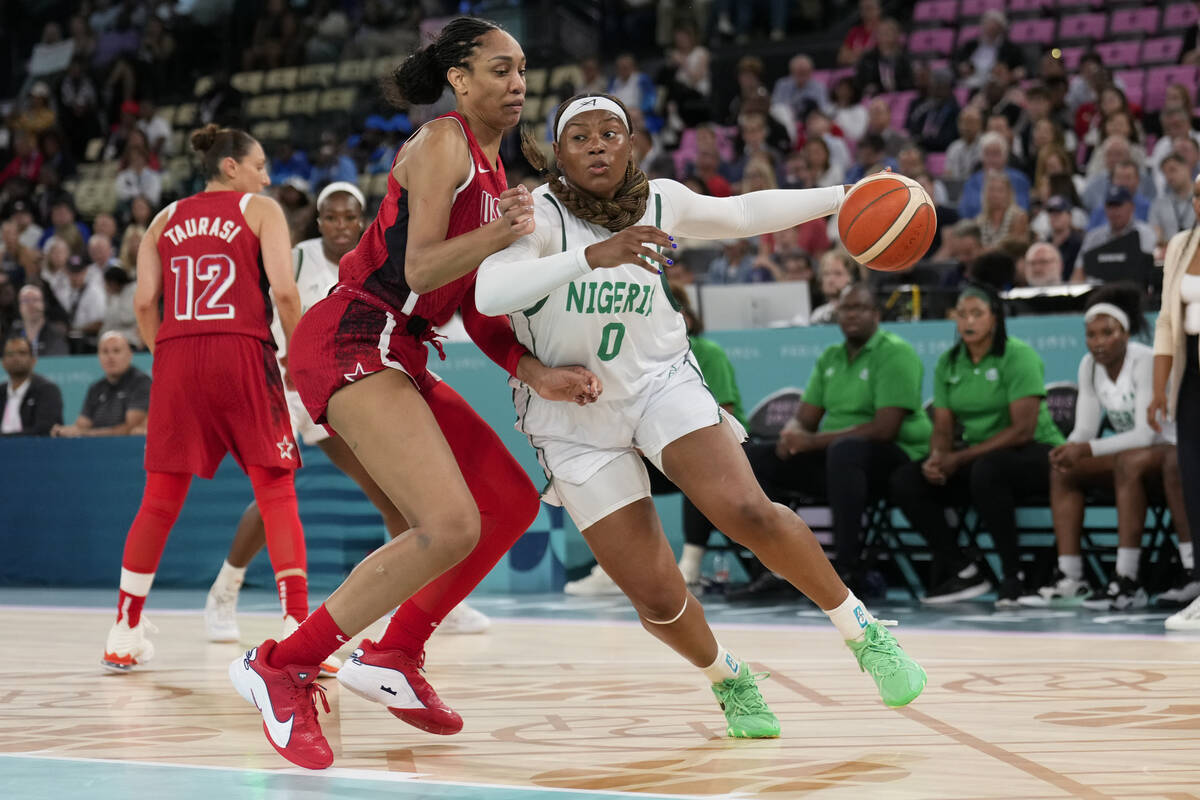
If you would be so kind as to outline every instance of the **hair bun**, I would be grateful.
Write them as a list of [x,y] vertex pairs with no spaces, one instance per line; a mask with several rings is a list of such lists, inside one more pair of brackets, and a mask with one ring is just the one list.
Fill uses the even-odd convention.
[[212,147],[220,130],[219,126],[213,122],[192,132],[190,136],[190,141],[193,148],[196,152],[204,153]]

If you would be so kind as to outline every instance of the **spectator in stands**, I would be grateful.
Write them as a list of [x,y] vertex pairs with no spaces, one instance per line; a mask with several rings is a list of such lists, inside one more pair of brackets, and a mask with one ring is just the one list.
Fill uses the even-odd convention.
[[146,229],[139,224],[129,224],[124,232],[118,257],[119,264],[132,279],[136,276],[136,262],[137,252]]
[[1023,261],[1023,269],[1019,268],[1019,273],[1024,285],[1031,287],[1041,287],[1058,285],[1066,282],[1063,258],[1058,248],[1047,242],[1036,242],[1027,249]]
[[101,155],[102,160],[113,161],[125,157],[129,138],[137,128],[138,114],[141,108],[135,100],[124,100],[120,106],[118,122],[110,130],[106,139]]
[[[1090,297],[1084,318],[1088,351],[1080,361],[1074,427],[1066,442],[1050,452],[1050,494],[1058,554],[1058,566],[1051,580],[1034,594],[1021,599],[1022,606],[1069,606],[1083,604],[1098,610],[1128,610],[1148,606],[1148,597],[1139,580],[1138,571],[1148,503],[1147,484],[1163,482],[1181,543],[1191,543],[1173,438],[1151,429],[1146,412],[1153,395],[1153,349],[1130,338],[1144,335],[1148,327],[1141,309],[1141,289],[1133,285],[1113,285],[1096,290]],[[1081,546],[1087,488],[1116,490],[1118,544],[1115,574],[1105,595],[1089,602],[1092,591],[1084,577]],[[1115,435],[1100,436],[1105,420]],[[1176,473],[1173,481],[1167,473]]]
[[925,190],[934,202],[937,223],[933,239],[925,259],[937,260],[937,256],[943,247],[944,232],[959,221],[957,210],[949,204],[948,200],[939,201],[938,196],[939,192],[945,193],[947,190],[940,180],[935,180],[928,172],[922,171],[912,176]]
[[639,71],[637,61],[631,53],[621,53],[615,60],[615,73],[607,88],[607,93],[615,96],[622,101],[627,108],[640,110],[644,116],[648,118],[654,115],[656,99],[656,90],[652,79],[647,75]]
[[315,222],[317,212],[308,182],[297,176],[292,176],[283,181],[278,190],[278,200],[287,219],[293,246],[310,237],[309,232]]
[[270,175],[274,183],[281,184],[289,178],[295,176],[308,180],[313,169],[304,150],[296,148],[294,143],[288,139],[280,143],[275,151],[277,156],[271,162]]
[[848,253],[840,248],[826,252],[820,259],[819,268],[820,289],[825,302],[813,310],[810,316],[809,325],[828,324],[836,321],[839,302],[852,285],[856,284],[861,279],[858,265]]
[[42,170],[53,169],[60,180],[69,180],[75,177],[76,171],[76,163],[64,146],[62,135],[57,128],[51,128],[41,134],[39,141],[39,148],[43,158]]
[[727,124],[735,124],[743,113],[750,107],[761,108],[761,104],[754,104],[755,100],[764,99],[768,109],[770,104],[768,91],[762,79],[764,67],[762,60],[755,56],[743,56],[738,60],[735,70],[738,91],[731,101],[724,117]]
[[[1141,176],[1136,164],[1131,160],[1118,162],[1111,172],[1108,187],[1110,193],[1112,188],[1117,187],[1126,189],[1132,197],[1135,219],[1145,222],[1149,220],[1149,216],[1151,203],[1150,199],[1139,191]],[[1102,226],[1105,221],[1105,211],[1097,207],[1090,215],[1088,225],[1089,230]]]
[[98,110],[98,91],[86,68],[86,61],[77,54],[71,62],[67,72],[59,85],[58,104],[62,128],[68,139],[72,156],[79,162],[84,159],[87,142],[102,135]]
[[875,133],[868,133],[858,143],[855,154],[855,165],[846,172],[845,179],[847,183],[853,184],[865,177],[888,168],[898,169],[898,165],[895,160],[887,156],[885,143],[883,137]]
[[709,119],[708,99],[711,94],[710,57],[708,50],[698,44],[695,29],[685,25],[675,29],[673,36],[674,47],[667,52],[667,80],[660,80],[660,84],[666,84],[668,104],[674,106],[673,111],[682,125],[692,126]]
[[1011,237],[1028,239],[1028,215],[1015,203],[1015,193],[1009,177],[1002,171],[992,171],[985,175],[982,208],[975,220],[979,227],[984,248],[990,248],[1004,239]]
[[[774,169],[775,164],[779,162],[785,149],[779,147],[769,139],[770,120],[767,114],[755,111],[746,111],[738,118],[738,133],[735,143],[735,148],[740,154],[739,159],[730,167],[734,177],[739,179],[750,161],[758,159],[766,159]],[[786,142],[786,133],[783,138]]]
[[1160,193],[1152,204],[1148,220],[1157,235],[1159,244],[1164,244],[1178,232],[1196,227],[1197,219],[1193,204],[1193,181],[1183,157],[1176,153],[1171,153],[1162,160],[1161,169],[1165,179],[1164,191]]
[[331,183],[341,181],[356,183],[357,179],[357,170],[352,160],[347,156],[339,151],[339,145],[336,136],[330,133],[324,133],[321,139],[321,145],[311,171],[309,180],[311,190],[319,193],[325,186]]
[[908,111],[907,127],[908,131],[922,148],[931,152],[943,152],[954,142],[957,135],[957,121],[960,111],[958,102],[953,93],[952,75],[948,70],[938,69],[932,72],[930,80],[930,94]]
[[32,209],[26,201],[18,198],[9,204],[5,217],[16,223],[18,234],[18,240],[22,246],[35,251],[40,245],[43,233],[43,229],[35,222]]
[[162,183],[161,175],[149,165],[149,153],[142,148],[134,146],[128,149],[125,156],[126,166],[115,176],[116,196],[121,203],[130,203],[134,197],[143,196],[153,205],[157,206],[161,201]]
[[803,149],[803,157],[806,161],[809,175],[812,180],[812,186],[822,187],[844,184],[844,173],[838,165],[831,163],[829,147],[823,138],[815,138],[807,140]]
[[[1104,122],[1109,118],[1122,112],[1133,113],[1123,91],[1116,85],[1109,83],[1101,88],[1097,103],[1084,105],[1076,112],[1075,129],[1080,138],[1082,152],[1086,154],[1088,150],[1105,140],[1106,136],[1103,131]],[[1132,137],[1125,134],[1125,138],[1132,142]]]
[[114,248],[119,247],[120,239],[120,234],[116,219],[113,215],[107,212],[99,212],[93,217],[92,226],[93,236],[99,234],[107,237],[109,241]]
[[805,139],[820,138],[827,144],[830,156],[830,164],[838,166],[844,171],[850,167],[853,161],[846,143],[842,138],[833,133],[831,118],[823,111],[816,109],[809,112],[805,122]]
[[1007,31],[1008,23],[1003,13],[997,10],[988,10],[981,18],[978,38],[965,43],[956,50],[952,59],[959,76],[965,80],[966,85],[974,88],[983,86],[992,74],[993,66],[998,63],[1003,64],[1018,80],[1024,76],[1024,57],[1020,47],[1009,40]]
[[22,131],[15,131],[13,138],[13,158],[0,172],[0,189],[4,188],[7,183],[14,179],[22,179],[30,184],[35,183],[40,173],[43,162],[43,155],[37,147],[36,138],[32,134]]
[[134,294],[136,286],[132,277],[120,265],[108,267],[103,274],[106,299],[106,305],[101,330],[119,333],[134,349],[142,349],[143,345],[138,328],[134,307]]
[[1174,147],[1173,151],[1182,157],[1189,172],[1195,178],[1200,176],[1200,144],[1189,137],[1185,137],[1174,140]]
[[[898,468],[926,455],[932,426],[922,407],[923,366],[914,348],[896,334],[879,330],[880,308],[871,287],[860,283],[846,290],[836,314],[845,341],[828,347],[816,361],[796,415],[786,423],[777,442],[752,443],[745,446],[753,471],[769,498],[784,503],[788,495],[797,491],[825,496],[832,511],[837,569],[853,591],[880,595],[879,586],[869,586],[860,559],[863,542],[863,517],[870,502],[886,494],[890,476]],[[748,599],[776,592],[782,579],[766,573],[743,593]]]
[[343,8],[327,5],[319,8],[308,21],[312,28],[312,34],[304,44],[305,60],[308,63],[320,63],[335,62],[340,59],[343,49],[351,34],[351,24]]
[[160,160],[171,154],[170,146],[171,142],[171,127],[162,115],[158,114],[157,105],[153,99],[145,97],[139,103],[137,127],[145,135],[150,151],[158,156]]
[[14,327],[20,323],[19,303],[16,289],[12,280],[6,272],[0,271],[0,340],[7,339]]
[[0,436],[48,436],[53,426],[62,422],[62,395],[57,385],[33,372],[37,358],[28,339],[17,335],[4,342],[2,365],[9,379],[0,392],[0,405],[3,409],[0,419]]
[[35,273],[37,269],[37,251],[22,244],[18,224],[14,219],[8,219],[0,223],[0,272],[17,286],[23,285],[30,273]]
[[949,180],[964,181],[974,172],[981,157],[981,141],[983,130],[983,116],[977,107],[968,105],[959,112],[957,122],[958,138],[950,144],[947,150],[943,174]]
[[[780,187],[785,189],[810,188],[817,185],[814,181],[814,174],[810,167],[810,159],[807,141],[803,150],[795,150],[787,154],[777,176],[777,182]],[[829,151],[823,140],[819,140],[822,146],[812,159],[818,163],[829,164]],[[829,185],[841,183],[840,176],[837,181],[833,181]]]
[[1008,177],[1014,190],[1017,204],[1022,209],[1029,209],[1030,183],[1023,173],[1008,166],[1009,148],[1003,136],[993,131],[989,131],[982,135],[980,142],[981,167],[968,178],[963,186],[958,209],[961,218],[967,219],[978,216],[982,209],[983,192],[985,175],[991,171],[1003,171]]
[[[1132,151],[1128,140],[1118,137],[1113,137],[1104,141],[1101,146],[1103,153],[1103,169],[1088,178],[1080,197],[1084,207],[1090,213],[1101,206],[1111,184],[1111,176],[1119,164],[1132,161]],[[1141,191],[1147,197],[1152,196],[1153,181],[1147,176],[1142,178],[1138,186],[1139,190],[1151,186],[1151,191]],[[1135,170],[1141,171],[1134,161]]]
[[118,261],[114,255],[111,239],[106,235],[94,232],[88,241],[87,249],[89,260],[87,269],[91,277],[102,277],[104,273],[109,267],[119,265]]
[[1170,107],[1163,110],[1160,115],[1163,134],[1156,143],[1148,159],[1148,165],[1154,173],[1156,185],[1160,193],[1165,190],[1165,181],[1160,169],[1165,158],[1175,150],[1175,139],[1190,138],[1200,146],[1200,132],[1192,129],[1191,110],[1180,107]]
[[[60,237],[52,236],[43,247],[40,273],[36,282],[40,282],[48,291],[52,292],[59,306],[65,309],[69,306],[70,293],[66,267],[70,259],[74,257],[65,241]],[[31,282],[35,282],[31,276]]]
[[[1111,77],[1099,55],[1094,52],[1087,52],[1081,58],[1076,73],[1070,80],[1066,103],[1073,114],[1086,105],[1096,103],[1103,88],[1111,83]],[[1082,130],[1077,129],[1076,133],[1082,136],[1088,127],[1084,124]]]
[[130,342],[118,331],[106,331],[100,339],[98,357],[105,376],[89,387],[82,409],[75,422],[69,425],[55,425],[50,432],[52,436],[65,438],[123,436],[145,433],[145,423],[149,405],[151,378],[132,364],[133,351]]
[[36,357],[46,356],[69,355],[69,348],[64,329],[61,325],[47,321],[45,310],[45,297],[43,288],[32,284],[27,284],[21,288],[18,294],[18,304],[20,321],[16,326],[20,331],[22,336],[32,343]]
[[[898,173],[916,179],[921,175],[928,173],[925,153],[918,144],[910,142],[902,147],[897,157]],[[949,201],[947,189],[941,181],[930,177],[930,183],[932,191],[928,192],[936,207],[948,205]]]
[[56,114],[50,103],[51,94],[49,86],[44,81],[37,81],[31,86],[26,102],[26,107],[11,119],[10,126],[13,130],[28,133],[35,138],[56,124]]
[[298,41],[299,27],[296,19],[284,0],[267,0],[265,11],[255,24],[249,47],[243,52],[243,69],[248,70],[277,68],[287,63],[292,63],[299,57],[296,52]]
[[1114,185],[1110,188],[1105,201],[1104,211],[1106,222],[1100,226],[1089,230],[1083,240],[1072,277],[1072,282],[1084,282],[1086,278],[1083,268],[1087,253],[1131,232],[1137,232],[1141,251],[1152,255],[1158,240],[1153,228],[1147,223],[1134,218],[1134,198],[1125,186]]
[[129,224],[139,226],[144,229],[148,228],[156,211],[156,207],[152,206],[147,198],[143,196],[137,196],[130,201],[129,208]]
[[975,261],[983,254],[982,235],[978,225],[973,219],[960,219],[949,231],[945,246],[949,260],[955,264],[955,268],[943,274],[940,286],[947,289],[957,289],[965,278]]
[[721,157],[715,145],[698,144],[696,158],[692,171],[692,176],[700,180],[706,189],[706,193],[715,197],[728,197],[732,195],[732,188],[728,180],[721,174],[720,169],[722,165]]
[[788,63],[788,74],[775,81],[771,96],[772,106],[783,106],[789,110],[793,119],[802,122],[807,116],[808,112],[815,108],[826,109],[831,105],[825,84],[813,77],[814,64],[810,57],[803,54],[792,56]]
[[1078,259],[1083,240],[1083,233],[1074,225],[1073,214],[1075,210],[1065,196],[1053,195],[1046,203],[1042,214],[1046,217],[1047,232],[1039,237],[1054,246],[1058,251],[1063,269],[1059,282],[1066,282]]
[[[928,604],[950,603],[977,597],[993,589],[981,559],[959,548],[957,532],[947,525],[945,508],[970,503],[978,512],[1001,557],[1004,572],[997,599],[998,607],[1013,607],[1023,593],[1023,577],[1015,521],[1016,506],[1021,497],[1044,495],[1049,489],[1049,451],[1064,441],[1045,404],[1044,365],[1036,351],[1023,341],[1007,335],[1001,299],[991,288],[972,284],[961,293],[955,310],[959,341],[938,359],[934,380],[933,430],[929,456],[923,462],[904,465],[892,475],[891,498],[924,536],[933,553],[932,587],[923,600]],[[961,424],[966,448],[956,450],[954,436],[955,424]]]
[[73,352],[95,352],[96,337],[100,331],[106,308],[103,278],[89,271],[88,266],[77,256],[71,256],[66,265],[67,289],[63,304],[68,316],[68,338],[71,342]]
[[57,236],[65,242],[72,254],[83,255],[85,251],[85,244],[91,233],[89,228],[83,223],[77,220],[73,201],[69,194],[64,193],[53,200],[50,207],[50,216],[51,226],[43,231],[40,245],[44,246],[51,236]]
[[900,26],[896,20],[888,18],[881,21],[876,28],[876,44],[862,54],[857,63],[854,82],[865,96],[903,91],[914,88],[911,60],[903,46]]
[[755,255],[751,250],[746,239],[728,239],[722,241],[723,253],[711,262],[708,268],[706,280],[706,284],[737,284],[769,281],[772,277],[770,272],[756,263]]
[[[1131,114],[1127,111],[1122,110],[1103,117],[1100,124],[1102,139],[1118,138],[1129,142],[1130,159],[1139,165],[1140,170],[1148,161],[1145,149],[1141,142],[1141,136]],[[1087,174],[1091,175],[1104,170],[1104,158],[1100,153],[1094,152],[1089,160],[1086,170]]]
[[853,80],[848,77],[841,77],[835,83],[833,89],[833,100],[830,108],[833,115],[833,121],[849,141],[858,141],[865,134],[868,121],[867,107],[861,102],[862,98],[861,93]]
[[875,33],[882,19],[881,5],[879,0],[859,0],[860,22],[849,30],[838,52],[837,63],[842,66],[851,66],[857,63],[863,54],[871,47],[875,45]]

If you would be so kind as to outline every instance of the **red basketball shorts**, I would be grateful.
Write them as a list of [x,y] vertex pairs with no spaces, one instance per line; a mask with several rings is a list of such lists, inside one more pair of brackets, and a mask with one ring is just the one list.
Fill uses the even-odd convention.
[[369,304],[343,290],[324,298],[304,314],[294,333],[289,347],[288,368],[293,382],[314,422],[325,424],[328,401],[336,391],[354,381],[387,368],[396,369],[408,375],[422,392],[438,381],[427,369],[427,351],[422,341],[406,330],[407,318],[381,305]]
[[189,473],[211,479],[226,452],[231,453],[241,467],[256,466],[292,469],[300,467],[300,456],[293,435],[275,351],[268,343],[256,338],[231,333],[168,339],[157,346],[154,359],[145,462],[148,471]]

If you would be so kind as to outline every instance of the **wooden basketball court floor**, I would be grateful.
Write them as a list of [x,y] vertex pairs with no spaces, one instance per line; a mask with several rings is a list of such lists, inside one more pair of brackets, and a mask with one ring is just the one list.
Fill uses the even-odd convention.
[[[470,636],[435,635],[428,650],[429,680],[467,720],[463,733],[447,737],[424,734],[325,680],[332,713],[320,717],[336,755],[335,767],[320,773],[292,767],[266,745],[258,714],[229,687],[225,668],[243,647],[207,643],[202,636],[203,592],[155,591],[147,615],[158,626],[156,659],[141,672],[111,676],[98,665],[116,591],[0,588],[0,633],[10,649],[0,672],[0,798],[361,798],[495,800],[558,800],[626,798],[877,798],[1027,800],[1134,798],[1200,799],[1200,636],[1166,635],[1160,611],[1126,615],[1040,611],[992,612],[988,603],[969,604],[933,614],[899,601],[875,610],[903,621],[895,633],[930,672],[927,692],[906,710],[888,710],[818,610],[804,603],[740,608],[705,599],[719,639],[769,677],[762,690],[784,727],[779,740],[737,741],[723,737],[723,717],[700,675],[640,629],[621,598],[481,597],[472,602],[495,618],[491,632]],[[240,621],[246,647],[279,632],[273,597],[257,589],[243,594]]]

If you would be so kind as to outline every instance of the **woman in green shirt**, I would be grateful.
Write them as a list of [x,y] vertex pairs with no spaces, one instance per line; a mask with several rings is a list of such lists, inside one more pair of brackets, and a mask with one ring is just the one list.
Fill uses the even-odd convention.
[[[964,552],[957,542],[957,531],[946,524],[945,507],[970,504],[977,510],[1000,555],[1004,574],[998,593],[997,607],[1016,607],[1023,583],[1014,514],[1019,497],[1047,494],[1049,479],[1049,451],[1065,441],[1049,414],[1045,401],[1044,365],[1039,355],[1027,343],[1007,335],[1002,304],[993,289],[974,283],[961,292],[956,308],[959,341],[938,359],[934,381],[934,428],[930,443],[930,455],[924,461],[903,466],[892,476],[892,500],[926,539],[933,553],[932,589],[923,600],[928,604],[950,603],[983,595],[993,588],[981,560]],[[961,424],[963,447],[955,448],[955,426]]]

